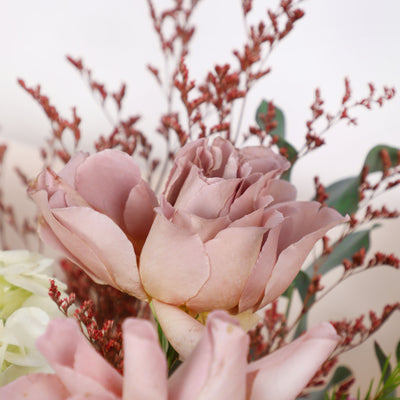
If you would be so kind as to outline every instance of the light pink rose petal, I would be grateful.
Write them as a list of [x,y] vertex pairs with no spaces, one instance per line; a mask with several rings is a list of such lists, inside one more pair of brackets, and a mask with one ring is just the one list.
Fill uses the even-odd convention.
[[158,203],[156,196],[150,187],[145,181],[141,181],[131,190],[127,199],[123,216],[124,224],[128,233],[136,240],[143,242],[145,240],[155,216],[154,208],[157,207]]
[[152,324],[148,321],[130,318],[125,320],[123,324],[124,365],[123,400],[141,399],[152,400],[167,400],[168,396],[167,389],[167,366],[165,356],[159,344],[158,337]]
[[174,226],[164,215],[158,214],[155,219],[141,253],[140,260],[140,275],[143,286],[149,295],[164,302],[178,305],[183,304],[198,292],[210,275],[210,265],[204,246],[199,236]]
[[232,202],[240,181],[239,179],[224,180],[219,178],[211,178],[207,179],[200,175],[197,168],[193,167],[190,172],[183,185],[176,201],[174,207],[199,216],[205,218],[215,218],[221,216],[223,212],[226,212]]
[[107,215],[111,218],[121,227],[123,223],[123,214],[125,207],[131,189],[141,181],[141,176],[140,169],[132,157],[123,152],[115,150],[104,150],[89,157],[77,168],[75,185],[77,190],[88,203],[97,210]]
[[255,362],[249,364],[248,369],[249,378],[253,373],[257,373],[252,385],[250,400],[262,400],[270,398],[276,400],[294,400],[307,384],[322,364],[334,350],[340,338],[336,334],[335,330],[330,323],[322,323],[313,328],[296,340],[273,353]]
[[181,210],[178,210],[174,213],[172,221],[176,226],[199,236],[203,242],[205,242],[215,237],[218,232],[226,228],[230,223],[230,219],[227,215],[218,218],[212,219],[208,219],[202,218],[192,214],[189,214]]
[[247,354],[249,341],[247,336],[234,319],[230,318],[227,313],[220,311],[215,311],[209,314],[207,321],[207,326],[199,344],[183,365],[178,368],[169,380],[169,394],[175,400],[185,400],[192,399],[201,400],[218,399],[241,400],[245,399],[246,385]]
[[316,242],[324,236],[328,230],[341,223],[345,222],[347,218],[342,216],[334,209],[320,206],[317,202],[294,202],[287,205],[275,207],[276,209],[284,213],[291,212],[290,216],[286,218],[282,225],[278,247],[278,258],[270,279],[266,287],[264,297],[260,305],[261,308],[275,299],[285,291],[297,274],[306,258],[312,249]]
[[290,163],[287,159],[268,148],[263,146],[252,146],[248,147],[245,147],[239,150],[240,159],[241,159],[240,177],[246,177],[252,173],[260,172],[264,174],[272,171],[276,171],[280,173],[290,168]]
[[229,214],[232,220],[238,219],[258,209],[267,207],[274,200],[272,196],[268,193],[267,189],[270,178],[266,175],[265,175],[252,184],[238,197],[234,201],[230,209]]
[[178,307],[161,302],[153,298],[152,302],[158,320],[166,337],[173,347],[178,353],[181,360],[185,360],[192,352],[200,340],[206,327]]
[[293,201],[296,199],[297,194],[297,190],[294,185],[286,181],[282,180],[271,180],[268,189],[268,194],[272,196],[274,200],[271,204],[271,206],[278,203]]
[[258,257],[263,237],[266,229],[257,227],[246,227],[240,228],[232,227],[219,232],[216,237],[205,244],[206,251],[210,260],[211,268],[211,273],[210,277],[196,296],[189,300],[186,304],[191,310],[201,312],[216,309],[230,309],[234,307],[238,304],[244,285]]
[[[70,231],[57,220],[49,208],[47,198],[47,193],[43,190],[29,194],[38,207],[41,215],[39,221],[39,232],[42,238],[48,243],[60,250],[66,249],[64,254],[69,257],[80,266],[84,266],[85,271],[91,269],[91,276],[95,276],[95,281],[99,283],[111,283],[111,279],[103,263],[101,263],[97,256],[75,233]],[[90,267],[87,267],[85,261],[89,263]]]
[[60,381],[56,375],[52,374],[44,374],[40,373],[38,374],[32,374],[23,376],[8,384],[6,386],[0,387],[0,399],[9,400],[66,400],[70,398],[64,385]]
[[[63,224],[66,228],[75,233],[85,245],[95,253],[100,261],[105,267],[111,278],[111,285],[122,291],[129,293],[140,299],[146,299],[147,297],[141,285],[136,260],[136,256],[132,244],[118,226],[106,216],[89,208],[77,207],[64,208],[66,209],[53,210],[53,214],[58,221]],[[89,257],[71,249],[67,244],[72,254],[79,254],[80,258],[89,269],[95,270],[98,268],[98,262]]]
[[105,398],[114,399],[121,397],[122,393],[122,377],[91,345],[82,334],[75,320],[71,319],[55,319],[50,322],[46,331],[37,341],[37,346],[54,370],[59,378],[71,394],[81,394],[86,392],[106,396]]
[[277,249],[280,230],[280,226],[277,226],[268,232],[268,235],[255,265],[246,283],[239,301],[238,313],[248,310],[252,310],[254,311],[260,307],[258,305],[263,297],[266,285],[272,273],[277,257]]
[[74,154],[68,162],[64,167],[58,174],[59,177],[69,185],[73,188],[76,188],[75,183],[76,171],[79,166],[89,157],[89,153],[79,152],[75,154]]

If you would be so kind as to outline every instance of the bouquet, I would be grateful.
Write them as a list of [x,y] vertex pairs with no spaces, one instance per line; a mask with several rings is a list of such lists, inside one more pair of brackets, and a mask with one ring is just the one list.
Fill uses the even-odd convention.
[[[36,218],[20,219],[10,204],[0,197],[2,250],[0,269],[0,399],[274,399],[394,399],[400,382],[400,342],[391,357],[377,341],[374,350],[380,371],[378,381],[361,390],[352,370],[342,362],[342,354],[366,342],[400,307],[399,301],[384,305],[381,310],[345,319],[331,317],[327,309],[319,323],[312,322],[311,312],[354,275],[386,266],[398,270],[400,261],[394,252],[370,251],[373,232],[380,227],[379,222],[398,219],[400,212],[376,201],[377,197],[399,190],[400,150],[382,142],[370,149],[357,174],[326,185],[313,169],[314,198],[300,201],[293,177],[298,166],[311,154],[328,143],[327,133],[340,124],[357,125],[358,111],[380,108],[395,96],[395,88],[368,83],[366,95],[356,96],[347,77],[337,111],[327,110],[321,90],[316,88],[301,147],[291,141],[285,125],[285,111],[267,97],[259,103],[248,126],[243,116],[254,87],[273,74],[268,58],[303,19],[302,0],[282,0],[260,18],[251,0],[240,1],[246,39],[242,47],[233,51],[233,63],[216,64],[201,81],[192,78],[189,63],[190,45],[195,34],[193,17],[202,2],[175,0],[163,8],[148,0],[150,18],[163,55],[163,67],[147,65],[167,104],[154,135],[141,130],[139,115],[121,116],[127,89],[124,83],[115,91],[108,90],[81,58],[67,55],[67,62],[79,73],[113,127],[110,133],[98,136],[90,153],[82,150],[81,118],[75,107],[69,119],[61,114],[39,86],[33,87],[20,77],[18,85],[40,105],[51,124],[51,134],[39,151],[43,168],[35,177],[18,167],[16,171],[36,206]],[[38,232],[41,241],[58,252],[58,263],[48,259],[46,247],[31,248]],[[8,237],[12,234],[22,239],[24,249],[8,250]],[[5,164],[7,144],[1,146],[0,163]]]

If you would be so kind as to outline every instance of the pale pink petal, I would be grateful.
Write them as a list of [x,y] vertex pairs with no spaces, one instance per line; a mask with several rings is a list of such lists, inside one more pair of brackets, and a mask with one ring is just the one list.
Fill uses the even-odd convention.
[[280,230],[280,225],[268,232],[268,235],[255,265],[246,283],[239,302],[238,313],[250,309],[254,310],[259,308],[258,304],[261,300],[264,294],[266,285],[272,273],[277,257],[276,253],[277,249]]
[[0,399],[9,400],[66,400],[70,398],[66,389],[55,374],[43,374],[32,374],[23,376],[6,385],[7,386],[0,387]]
[[73,255],[72,261],[76,262],[80,266],[85,265],[85,260],[89,263],[91,267],[84,267],[85,270],[90,269],[92,276],[96,277],[96,282],[101,283],[110,283],[111,279],[103,263],[101,263],[96,254],[75,234],[62,225],[54,216],[48,205],[47,194],[44,189],[30,194],[31,197],[35,202],[39,209],[40,214],[39,223],[39,232],[45,241],[50,244],[61,250],[66,249],[65,256]]
[[223,215],[222,213],[227,211],[231,204],[236,193],[237,188],[240,182],[239,179],[224,180],[219,178],[211,178],[207,179],[202,176],[197,168],[193,167],[190,172],[183,185],[176,201],[174,207],[204,218],[215,218]]
[[75,185],[76,189],[89,204],[97,210],[107,215],[111,218],[121,227],[123,223],[123,214],[128,197],[131,189],[141,181],[141,176],[140,169],[132,157],[123,152],[115,150],[104,150],[89,157],[77,168]]
[[176,210],[173,216],[172,221],[174,225],[187,231],[198,235],[204,243],[205,242],[215,237],[218,232],[226,228],[230,224],[231,220],[227,215],[218,218],[212,219],[208,219],[202,218],[192,214],[189,214],[181,210]]
[[50,322],[46,331],[37,341],[37,346],[54,370],[59,378],[63,383],[71,394],[78,394],[86,392],[109,395],[110,400],[122,395],[122,377],[92,346],[82,334],[75,320],[71,319],[55,319]]
[[296,340],[273,353],[255,362],[249,364],[248,369],[248,374],[249,378],[255,378],[252,384],[250,400],[262,400],[270,398],[276,400],[294,400],[298,394],[299,394],[322,364],[329,356],[335,348],[340,338],[336,334],[335,329],[328,323],[323,323],[313,328]]
[[[63,209],[53,210],[53,216],[69,230],[77,235],[82,243],[96,254],[98,259],[105,267],[110,277],[111,282],[107,282],[118,289],[133,295],[138,298],[143,299],[147,297],[143,290],[141,285],[136,260],[136,256],[132,244],[118,226],[105,215],[97,212],[89,208],[77,207],[71,207]],[[64,243],[71,253],[78,256],[85,266],[93,271],[97,269],[98,262],[94,258],[73,249],[68,245]]]
[[218,399],[241,400],[245,398],[248,339],[246,334],[228,314],[221,311],[215,311],[209,314],[204,335],[196,348],[184,364],[179,367],[169,380],[169,394],[175,400],[181,400],[194,399],[199,400]]
[[258,257],[262,241],[266,228],[252,227],[248,227],[238,228],[228,228],[218,233],[215,238],[209,241],[205,245],[206,251],[210,260],[211,268],[211,273],[210,277],[196,296],[189,300],[186,304],[191,310],[200,312],[215,309],[225,309],[229,310],[237,305],[245,283]]
[[274,200],[271,204],[272,205],[279,203],[293,201],[296,199],[297,194],[297,190],[294,185],[284,180],[271,180],[269,184],[268,190],[268,194],[272,196]]
[[74,189],[76,187],[75,183],[76,173],[77,168],[89,157],[89,153],[79,152],[75,154],[74,154],[68,162],[64,167],[58,174],[59,177]]
[[296,276],[306,258],[312,249],[316,242],[324,236],[328,230],[341,223],[345,222],[347,218],[342,216],[334,209],[320,206],[317,202],[293,202],[283,206],[275,207],[284,214],[291,213],[283,222],[278,245],[278,258],[269,281],[266,287],[264,297],[260,305],[261,308],[275,299],[284,292]]
[[155,299],[152,300],[152,301],[157,318],[167,339],[178,353],[181,360],[185,360],[192,352],[202,337],[205,326],[203,325],[178,307],[163,303]]
[[230,209],[229,214],[232,220],[235,220],[241,218],[247,214],[251,213],[256,210],[268,206],[275,199],[269,194],[267,189],[270,178],[268,175],[265,175],[252,184],[238,197],[234,201]]
[[156,196],[153,191],[145,181],[142,181],[131,190],[127,199],[123,216],[124,225],[129,235],[131,235],[135,240],[143,243],[145,240],[155,216],[154,208],[158,206],[158,202]]
[[198,292],[210,275],[210,265],[203,244],[199,236],[175,226],[162,215],[158,213],[143,248],[140,259],[140,274],[143,286],[149,295],[164,302],[179,305],[184,303]]
[[239,150],[239,153],[242,163],[240,170],[240,177],[247,177],[251,173],[260,172],[264,174],[274,170],[281,173],[290,167],[290,162],[284,157],[276,153],[270,149],[264,146],[251,146],[249,147],[245,147]]
[[124,321],[123,326],[124,362],[124,367],[123,400],[141,399],[152,400],[166,400],[168,396],[167,389],[167,366],[165,356],[159,344],[158,337],[152,324],[148,321],[130,318]]

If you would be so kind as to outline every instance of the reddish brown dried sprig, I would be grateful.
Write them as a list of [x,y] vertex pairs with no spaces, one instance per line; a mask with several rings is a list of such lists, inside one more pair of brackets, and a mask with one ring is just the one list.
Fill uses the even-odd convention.
[[[49,98],[41,93],[41,89],[39,85],[34,88],[28,87],[22,79],[18,79],[19,85],[36,100],[43,110],[51,123],[52,133],[53,136],[47,141],[51,152],[49,152],[43,149],[42,154],[44,159],[50,158],[57,155],[65,164],[70,159],[72,155],[77,149],[81,136],[81,132],[79,127],[81,120],[76,111],[75,107],[72,108],[72,119],[71,121],[61,117],[56,108],[50,102]],[[68,150],[63,141],[64,135],[68,131],[72,133],[74,140],[73,148]]]
[[[321,92],[318,87],[315,91],[315,96],[314,101],[310,107],[312,115],[311,119],[306,122],[306,142],[299,154],[300,157],[326,143],[322,137],[328,130],[341,121],[346,121],[350,125],[357,125],[357,119],[349,113],[354,109],[360,106],[367,109],[372,109],[374,104],[381,106],[387,101],[392,99],[395,94],[395,89],[384,86],[382,94],[378,95],[373,84],[368,84],[369,90],[369,94],[364,98],[350,102],[353,94],[349,79],[345,77],[345,89],[339,109],[334,113],[327,112],[324,107],[324,102],[321,96]],[[317,129],[316,125],[317,121],[323,121],[322,128]]]
[[326,193],[324,185],[320,182],[320,180],[318,176],[315,176],[314,179],[314,183],[316,192],[316,196],[315,197],[316,201],[320,202],[322,206],[326,206],[325,200],[329,199],[329,194]]
[[[50,280],[51,284],[49,291],[49,296],[66,316],[70,316],[69,310],[73,305],[77,306],[73,316],[78,322],[82,332],[97,351],[120,372],[123,373],[123,360],[122,335],[121,324],[126,317],[133,316],[138,316],[138,310],[141,309],[141,316],[150,317],[148,306],[143,307],[143,303],[138,307],[139,301],[108,286],[96,285],[90,278],[71,263],[65,260],[63,263],[63,269],[67,274],[67,281],[69,284],[69,295],[63,298],[54,280]],[[77,289],[76,293],[70,289]]]
[[330,321],[335,328],[339,336],[341,336],[341,341],[335,351],[333,356],[337,356],[342,353],[360,345],[382,326],[395,311],[400,310],[400,303],[396,302],[396,303],[386,305],[383,309],[379,318],[374,311],[369,311],[369,322],[366,327],[364,323],[365,316],[363,315],[351,320],[345,319],[338,321]]
[[61,260],[61,267],[65,275],[65,281],[68,287],[68,293],[75,293],[77,303],[80,304],[90,299],[93,303],[95,308],[95,318],[100,326],[108,319],[113,320],[116,324],[120,324],[122,320],[128,317],[136,317],[150,319],[150,310],[148,304],[137,299],[107,285],[96,284],[89,276],[67,259]]
[[257,324],[255,328],[249,332],[250,344],[248,358],[249,361],[254,361],[270,353],[285,344],[284,340],[288,332],[287,323],[285,315],[277,311],[278,302],[275,301],[266,308],[263,320]]

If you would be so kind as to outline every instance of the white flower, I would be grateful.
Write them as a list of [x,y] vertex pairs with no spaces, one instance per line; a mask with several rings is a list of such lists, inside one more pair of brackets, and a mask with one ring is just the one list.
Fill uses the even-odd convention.
[[[52,370],[35,346],[36,339],[44,333],[51,318],[63,316],[56,304],[50,299],[48,292],[52,275],[52,260],[26,250],[14,250],[12,251],[0,251],[0,387],[22,375],[34,372],[48,372]],[[66,290],[66,285],[55,280],[60,291]]]

